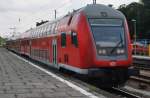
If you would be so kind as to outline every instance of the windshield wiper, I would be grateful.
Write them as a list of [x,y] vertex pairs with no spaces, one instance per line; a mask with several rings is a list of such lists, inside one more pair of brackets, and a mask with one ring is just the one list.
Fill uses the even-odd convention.
[[[116,45],[111,51],[110,53],[112,54],[114,51],[115,50],[117,49],[120,44],[122,44],[123,41],[121,34],[120,32],[120,40]],[[122,45],[122,46],[123,46],[124,45]]]
[[110,53],[112,54],[114,51],[115,50],[117,49],[115,48],[119,48],[118,47],[122,42],[122,40],[120,40],[117,44],[111,51]]

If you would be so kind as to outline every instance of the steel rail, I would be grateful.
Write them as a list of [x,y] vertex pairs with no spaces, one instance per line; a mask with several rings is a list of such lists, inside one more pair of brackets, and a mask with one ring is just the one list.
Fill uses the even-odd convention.
[[120,89],[121,88],[112,87],[112,90],[118,94],[118,95],[122,95],[128,98],[141,98],[141,96],[139,96],[130,92]]

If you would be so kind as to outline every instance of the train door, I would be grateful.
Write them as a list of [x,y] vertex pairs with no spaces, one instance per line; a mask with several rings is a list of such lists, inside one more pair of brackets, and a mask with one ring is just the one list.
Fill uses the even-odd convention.
[[58,40],[54,39],[52,41],[52,52],[53,56],[52,54],[53,58],[53,64],[56,68],[57,66],[57,41]]

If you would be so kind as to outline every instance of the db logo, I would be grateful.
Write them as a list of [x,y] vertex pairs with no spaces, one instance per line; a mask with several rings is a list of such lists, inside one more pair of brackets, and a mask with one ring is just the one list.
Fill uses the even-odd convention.
[[116,66],[116,62],[114,61],[112,62],[110,62],[110,66]]

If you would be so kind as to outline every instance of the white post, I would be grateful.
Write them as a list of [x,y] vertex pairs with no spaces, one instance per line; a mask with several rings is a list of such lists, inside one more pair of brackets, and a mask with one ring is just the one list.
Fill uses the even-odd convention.
[[[132,19],[132,21],[134,25],[134,40],[135,46],[136,44],[136,20],[134,19]],[[135,52],[134,52],[136,56],[136,46],[135,47]]]

